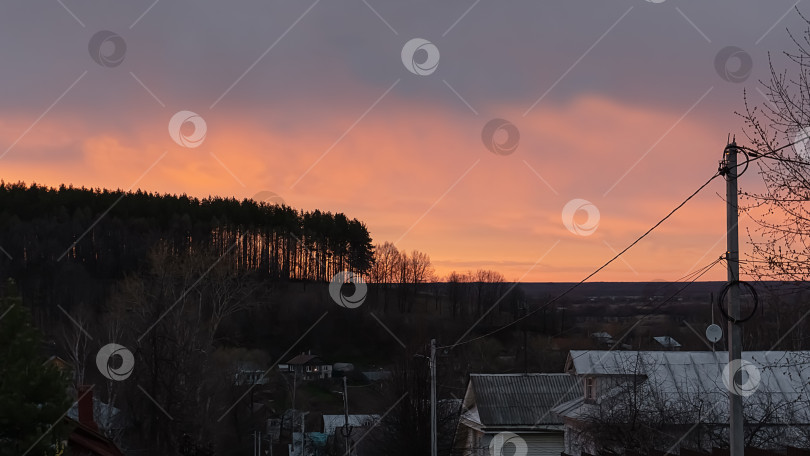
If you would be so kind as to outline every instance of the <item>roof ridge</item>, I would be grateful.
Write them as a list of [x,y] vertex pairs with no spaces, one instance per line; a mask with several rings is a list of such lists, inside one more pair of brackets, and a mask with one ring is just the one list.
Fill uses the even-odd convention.
[[486,373],[470,373],[469,376],[567,376],[572,374],[561,372],[552,372],[550,373],[494,373],[490,374]]

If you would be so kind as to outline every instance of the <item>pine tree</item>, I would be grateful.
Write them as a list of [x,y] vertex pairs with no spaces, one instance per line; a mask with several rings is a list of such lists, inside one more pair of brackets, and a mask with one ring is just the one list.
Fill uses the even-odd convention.
[[44,364],[45,358],[41,353],[41,337],[39,331],[31,325],[29,310],[23,306],[22,301],[11,283],[5,288],[14,290],[0,301],[0,456],[29,454],[38,456],[56,454],[55,444],[66,437],[66,426],[61,418],[70,406],[71,402],[67,391],[68,381],[56,367]]

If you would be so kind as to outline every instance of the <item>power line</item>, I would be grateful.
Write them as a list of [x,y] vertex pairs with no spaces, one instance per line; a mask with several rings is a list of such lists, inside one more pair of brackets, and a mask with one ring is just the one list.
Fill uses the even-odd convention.
[[715,179],[722,174],[718,171],[673,209],[644,233],[610,259],[584,278],[570,287],[566,290],[549,301],[544,305],[525,315],[488,333],[462,342],[458,342],[451,345],[436,347],[442,349],[455,347],[459,345],[467,344],[493,335],[524,320],[549,306],[562,298],[583,284],[588,280],[601,271],[638,243],[667,220],[706,187]]
[[[757,265],[750,268],[745,266],[749,264],[760,264],[764,265],[783,264],[789,263],[788,261],[776,262],[761,260],[744,260],[740,259],[740,265],[743,274],[747,275],[752,278],[753,282],[761,286],[769,297],[779,297],[790,296],[798,294],[806,293],[810,290],[807,286],[800,285],[805,282],[798,280],[792,280],[788,281],[782,280],[763,280],[757,277]],[[777,289],[786,291],[777,293]],[[792,286],[788,291],[788,285]]]
[[687,288],[704,275],[725,259],[722,256],[695,272],[693,278],[666,299],[660,303],[641,319],[642,320],[651,315],[659,309],[665,304],[669,302],[676,297]]
[[[695,282],[721,262],[725,258],[721,257],[698,270],[700,273],[694,276],[690,281],[685,283],[685,284],[666,299],[658,304],[655,308],[651,309],[648,313],[640,318],[625,334],[615,341],[608,351],[612,351],[615,347],[619,345],[624,338],[639,324],[645,319],[653,314],[664,305],[676,297]],[[580,354],[576,356],[578,357],[595,350],[585,350]]]
[[[544,305],[525,315],[488,333],[462,342],[458,342],[451,345],[436,347],[441,349],[450,348],[469,343],[488,337],[514,325],[524,320],[549,306],[564,297],[611,264],[662,224],[712,182],[716,178],[723,175],[723,171],[719,170],[715,174],[649,229],[617,254],[584,278],[570,287],[566,290],[549,301]],[[763,158],[769,158],[784,161],[793,161],[782,157],[771,156],[789,147],[794,146],[797,142],[793,142],[782,146],[765,153],[743,146],[736,146],[736,148],[744,152],[747,159],[737,164],[736,168],[743,166],[747,167],[750,162]],[[710,265],[713,267],[716,262]]]
[[[721,257],[708,264],[679,278],[674,281],[666,283],[659,288],[659,290],[663,289],[665,286],[676,283],[681,283],[681,282],[691,278],[687,284],[687,285],[678,290],[671,296],[657,306],[642,318],[642,320],[660,308],[664,304],[672,299],[682,292],[687,287],[704,275],[724,258]],[[553,338],[577,328],[572,327],[551,336]],[[650,305],[650,301],[641,306],[642,309]]]
[[742,151],[746,155],[746,159],[738,164],[738,166],[745,165],[761,158],[767,158],[782,162],[797,164],[804,166],[810,165],[810,163],[803,161],[790,159],[777,154],[787,148],[794,146],[801,141],[797,141],[782,146],[764,153],[754,149],[744,146],[736,146],[737,149]]
[[[644,315],[629,329],[619,338],[615,342],[607,351],[611,351],[620,344],[623,339],[629,335],[632,330],[645,319],[653,314],[664,305],[675,298],[691,285],[712,269],[725,258],[720,257],[719,258],[693,272],[690,273],[677,280],[676,282],[691,277],[691,279],[671,295],[661,302],[654,308]],[[590,352],[595,351],[594,349],[588,349],[576,356],[578,357]],[[514,382],[520,381],[522,377],[516,374]]]

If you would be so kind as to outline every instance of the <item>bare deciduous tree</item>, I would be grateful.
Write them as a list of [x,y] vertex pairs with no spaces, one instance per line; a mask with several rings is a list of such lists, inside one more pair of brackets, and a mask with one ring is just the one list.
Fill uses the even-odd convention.
[[[767,102],[756,106],[746,96],[745,111],[739,115],[745,120],[745,133],[752,148],[746,152],[754,162],[765,186],[764,190],[749,190],[741,187],[742,202],[741,209],[756,225],[748,232],[753,258],[743,262],[742,268],[762,279],[806,281],[810,276],[810,209],[807,204],[810,199],[810,99],[810,22],[805,17],[808,27],[799,35],[791,34],[796,49],[784,51],[781,59],[787,66],[780,71],[776,62],[769,54],[770,79],[762,83]],[[737,171],[743,173],[749,164],[744,162]]]
[[[149,268],[143,274],[126,278],[112,300],[108,328],[113,332],[110,336],[129,348],[135,355],[135,369],[126,383],[118,382],[113,388],[128,388],[119,392],[110,389],[113,403],[116,395],[129,400],[124,406],[130,410],[142,440],[148,443],[151,454],[162,454],[177,450],[185,433],[190,435],[193,443],[211,442],[212,433],[222,434],[222,424],[214,421],[231,406],[230,398],[223,396],[222,372],[215,367],[211,359],[217,328],[226,318],[248,308],[248,299],[257,287],[247,275],[234,269],[227,260],[221,260],[215,255],[194,252],[186,255],[177,255],[164,248],[156,248],[149,256]],[[235,413],[244,408],[230,408]],[[113,328],[123,329],[118,334]]]

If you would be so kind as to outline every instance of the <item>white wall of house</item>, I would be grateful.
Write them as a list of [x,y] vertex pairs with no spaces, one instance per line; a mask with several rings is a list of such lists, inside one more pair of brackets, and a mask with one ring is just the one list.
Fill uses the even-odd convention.
[[561,434],[536,434],[534,435],[524,435],[522,436],[528,445],[528,451],[527,456],[559,456],[562,451],[564,451],[564,436]]
[[304,367],[305,375],[312,377],[319,378],[331,378],[332,374],[332,365],[325,364],[323,365],[307,365]]
[[580,433],[580,429],[577,422],[565,419],[565,425],[564,448],[562,451],[571,456],[580,456],[583,451],[589,454],[595,454],[595,450],[591,444],[592,442],[584,441],[579,437]]
[[[560,432],[548,433],[532,433],[514,432],[526,445],[526,453],[520,452],[515,453],[515,448],[511,445],[507,445],[502,452],[502,454],[519,454],[529,456],[559,456],[561,452],[565,451],[564,433]],[[490,445],[498,433],[488,433],[481,435],[476,431],[471,429],[467,441],[475,451],[471,452],[469,456],[491,456]]]

